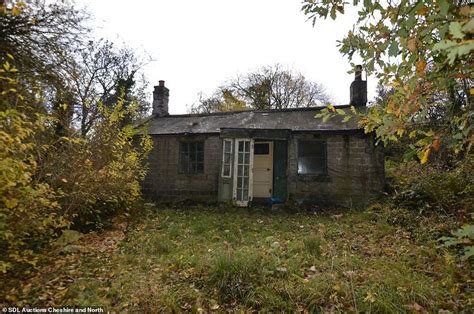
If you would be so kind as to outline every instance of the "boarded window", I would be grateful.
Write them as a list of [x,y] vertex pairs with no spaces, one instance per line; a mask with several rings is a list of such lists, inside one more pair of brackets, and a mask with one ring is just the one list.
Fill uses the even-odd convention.
[[231,176],[231,172],[232,152],[232,140],[224,140],[223,143],[223,151],[222,172],[222,177],[226,177],[227,178]]
[[179,168],[179,172],[182,173],[195,174],[204,173],[204,142],[180,142],[180,151]]
[[327,166],[326,141],[320,140],[298,140],[298,174],[327,174]]

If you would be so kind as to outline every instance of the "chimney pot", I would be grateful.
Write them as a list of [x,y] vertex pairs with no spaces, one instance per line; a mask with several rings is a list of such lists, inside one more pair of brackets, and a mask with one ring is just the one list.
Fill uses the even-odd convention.
[[361,81],[362,79],[362,65],[356,65],[355,72],[355,80],[357,81]]
[[165,81],[163,80],[159,80],[159,85],[160,87],[164,87],[165,85]]

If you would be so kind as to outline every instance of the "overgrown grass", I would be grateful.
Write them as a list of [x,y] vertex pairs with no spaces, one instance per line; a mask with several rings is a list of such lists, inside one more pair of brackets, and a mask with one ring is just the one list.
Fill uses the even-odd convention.
[[[457,262],[445,250],[437,248],[436,238],[432,237],[434,229],[446,228],[451,222],[438,218],[426,219],[422,225],[405,217],[402,224],[397,218],[402,214],[377,206],[361,212],[352,211],[342,212],[342,216],[304,214],[272,213],[257,209],[213,209],[201,207],[190,210],[156,208],[146,213],[131,226],[126,239],[112,255],[84,255],[80,261],[79,275],[69,275],[75,279],[65,293],[55,300],[55,305],[102,305],[114,311],[200,311],[251,310],[292,312],[297,310],[320,311],[359,311],[392,312],[420,310],[436,311],[440,309],[455,311],[468,310],[471,300],[468,265]],[[34,298],[34,293],[30,291],[28,304],[41,304],[41,300]]]

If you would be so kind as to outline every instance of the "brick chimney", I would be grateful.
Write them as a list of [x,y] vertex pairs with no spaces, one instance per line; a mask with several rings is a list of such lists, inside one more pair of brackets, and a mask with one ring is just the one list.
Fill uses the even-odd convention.
[[353,82],[351,83],[350,88],[350,105],[355,106],[366,106],[367,102],[367,81],[362,80],[362,67],[361,65],[357,65],[355,71],[355,78]]
[[169,115],[168,109],[169,97],[169,89],[165,87],[165,81],[161,80],[160,80],[158,86],[154,86],[153,97],[153,109],[152,114],[161,117]]

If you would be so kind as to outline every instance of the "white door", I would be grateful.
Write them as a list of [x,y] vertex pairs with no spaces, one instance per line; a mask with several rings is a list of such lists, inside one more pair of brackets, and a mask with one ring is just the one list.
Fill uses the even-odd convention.
[[271,197],[272,193],[273,165],[273,151],[272,142],[254,142],[254,152],[253,175],[253,196],[256,197],[265,197],[263,198]]
[[253,139],[235,139],[234,172],[234,181],[233,198],[237,206],[248,206],[248,202],[252,200],[252,182],[253,176],[252,172],[253,158]]

